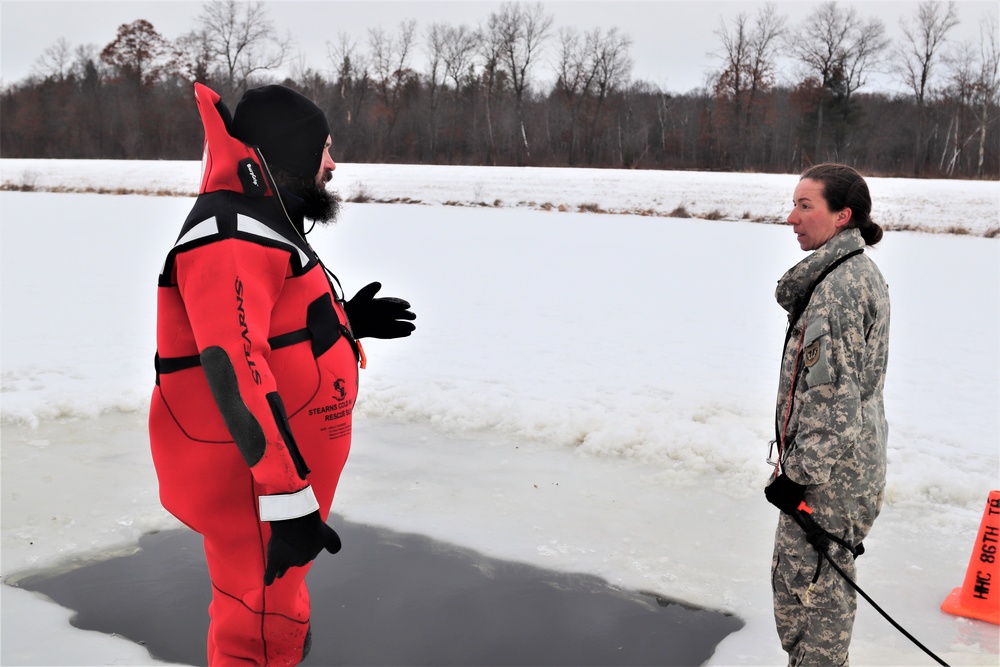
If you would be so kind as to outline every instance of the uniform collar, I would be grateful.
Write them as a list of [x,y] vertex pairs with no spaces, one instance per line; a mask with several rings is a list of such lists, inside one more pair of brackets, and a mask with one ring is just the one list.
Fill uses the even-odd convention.
[[843,230],[786,272],[778,282],[775,297],[779,304],[787,311],[792,312],[802,298],[806,296],[813,284],[823,271],[834,262],[857,249],[863,249],[866,245],[859,230],[853,228]]

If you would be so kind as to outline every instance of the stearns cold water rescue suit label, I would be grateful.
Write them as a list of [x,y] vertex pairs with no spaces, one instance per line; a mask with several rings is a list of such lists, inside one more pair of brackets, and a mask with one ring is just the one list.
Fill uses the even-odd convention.
[[328,438],[332,440],[340,437],[350,430],[351,426],[349,418],[353,410],[355,399],[347,397],[346,381],[341,378],[333,381],[331,398],[334,402],[319,407],[309,408],[308,417],[321,417],[325,425],[318,430],[326,433]]

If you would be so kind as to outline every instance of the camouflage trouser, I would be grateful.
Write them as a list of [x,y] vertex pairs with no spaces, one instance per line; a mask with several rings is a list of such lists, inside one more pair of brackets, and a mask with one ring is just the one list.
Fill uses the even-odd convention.
[[[787,515],[782,514],[777,528],[772,566],[772,580],[774,611],[777,630],[784,650],[789,654],[789,667],[809,665],[848,666],[848,653],[856,611],[856,593],[824,558],[817,580],[813,583],[820,556],[806,540],[803,530]],[[854,559],[845,549],[833,544],[829,552],[837,564],[852,580],[856,580]]]

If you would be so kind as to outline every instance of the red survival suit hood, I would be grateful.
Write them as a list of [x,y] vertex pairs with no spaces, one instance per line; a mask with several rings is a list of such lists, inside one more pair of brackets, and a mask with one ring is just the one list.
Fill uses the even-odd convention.
[[231,113],[218,94],[203,84],[194,83],[195,97],[205,133],[204,149],[202,163],[203,174],[199,194],[223,190],[233,191],[252,197],[272,196],[272,189],[264,175],[261,158],[256,150],[232,136],[229,130],[232,123]]

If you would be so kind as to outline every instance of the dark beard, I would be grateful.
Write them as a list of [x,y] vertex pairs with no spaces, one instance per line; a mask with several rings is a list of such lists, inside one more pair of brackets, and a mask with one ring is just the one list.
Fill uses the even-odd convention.
[[327,190],[324,184],[332,178],[325,178],[323,187],[319,185],[311,178],[296,177],[277,167],[274,176],[278,184],[285,187],[302,200],[301,212],[304,218],[312,220],[321,225],[328,225],[336,222],[340,211],[341,197],[336,191]]
[[303,214],[305,218],[312,220],[321,225],[335,224],[340,211],[341,197],[334,191],[330,191],[311,182],[301,186],[297,193],[303,200]]

